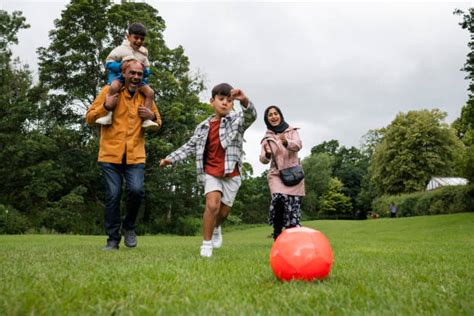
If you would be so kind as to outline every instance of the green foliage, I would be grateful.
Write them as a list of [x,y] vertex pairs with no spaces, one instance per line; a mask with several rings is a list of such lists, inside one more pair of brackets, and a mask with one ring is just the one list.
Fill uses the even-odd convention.
[[[209,105],[199,102],[198,94],[204,89],[201,79],[189,75],[189,62],[182,47],[171,49],[166,47],[163,37],[165,25],[157,10],[144,3],[124,3],[116,6],[107,0],[73,0],[66,6],[50,34],[50,45],[39,49],[40,83],[32,88],[31,76],[27,68],[8,66],[0,88],[0,159],[5,162],[0,170],[0,176],[6,182],[0,193],[0,203],[10,204],[33,219],[37,229],[43,226],[61,232],[92,233],[103,233],[102,220],[104,190],[99,169],[96,164],[98,145],[98,130],[85,125],[83,115],[105,81],[104,60],[111,49],[121,43],[129,22],[141,22],[148,28],[148,34],[145,45],[149,49],[152,72],[149,85],[156,90],[159,109],[163,117],[163,129],[157,133],[147,135],[146,198],[144,212],[140,219],[144,224],[144,231],[161,231],[187,233],[193,225],[183,218],[200,216],[202,212],[202,189],[196,184],[195,167],[192,160],[176,168],[158,170],[159,160],[186,141],[197,124],[211,112]],[[19,13],[10,16],[2,11],[1,19],[11,24],[27,27]],[[13,26],[7,37],[9,43],[17,42]],[[4,50],[1,55],[7,59],[9,51]],[[165,227],[158,229],[155,223],[162,223]],[[83,192],[77,194],[77,188],[84,188]]]
[[232,208],[232,215],[240,219],[241,222],[249,224],[260,223],[266,223],[268,219],[268,213],[271,197],[267,179],[268,171],[264,171],[259,177],[252,178],[248,176],[243,176],[242,184],[237,195],[236,199]]
[[175,226],[173,233],[179,235],[188,236],[192,236],[196,235],[201,232],[202,226],[202,220],[198,218],[192,217],[179,217],[176,222],[174,226]]
[[456,129],[458,136],[466,146],[466,150],[464,158],[463,174],[472,184],[474,180],[474,101],[474,40],[473,36],[474,32],[474,9],[470,8],[468,14],[460,10],[456,10],[454,13],[463,17],[463,21],[459,23],[462,28],[468,30],[470,34],[470,39],[468,46],[470,50],[467,56],[467,59],[463,69],[469,75],[465,78],[469,80],[469,98],[466,105],[462,107],[461,114],[459,118],[453,123],[453,127]]
[[22,234],[26,232],[30,228],[30,224],[26,216],[25,216],[15,209],[11,207],[0,204],[0,234]]
[[336,140],[332,140],[328,141],[325,141],[322,143],[315,146],[311,149],[311,154],[325,153],[331,155],[336,155],[339,149],[339,142]]
[[[366,177],[370,155],[369,155],[354,147],[347,148],[344,146],[340,146],[338,140],[333,140],[327,141],[313,147],[311,151],[311,156],[321,154],[329,155],[333,161],[331,167],[330,177],[325,177],[321,178],[326,184],[326,188],[331,176],[337,178],[344,184],[340,192],[349,198],[352,209],[360,208],[360,209],[364,210],[364,205],[357,204],[363,200],[357,198],[361,190],[364,177]],[[306,200],[309,197],[310,204],[314,204],[316,208],[319,208],[321,194],[325,192],[324,188],[319,195],[310,193]],[[312,184],[311,180],[304,183],[311,186]]]
[[411,216],[430,215],[456,213],[463,212],[474,212],[474,185],[467,186],[448,186],[429,191],[397,195],[386,195],[376,198],[373,202],[373,210],[382,216],[389,216],[389,204],[394,203],[398,208],[397,215],[402,217]]
[[327,215],[334,216],[342,215],[346,215],[350,213],[352,209],[350,198],[342,193],[343,185],[341,181],[336,178],[332,178],[329,183],[328,188],[321,198],[321,212]]
[[427,182],[432,175],[445,176],[459,176],[463,149],[462,144],[455,135],[454,130],[450,128],[442,121],[447,115],[439,110],[433,110],[410,111],[406,113],[399,113],[385,130],[383,140],[375,149],[372,162],[372,179],[380,192],[387,194],[396,194],[406,192],[413,192],[423,190]]
[[321,197],[327,189],[332,175],[332,167],[334,163],[334,158],[326,153],[318,153],[310,155],[303,160],[302,163],[305,174],[305,183],[306,195],[303,201],[302,208],[307,216],[312,217],[316,217],[320,208],[320,199]]
[[2,78],[4,75],[4,71],[8,69],[8,65],[10,61],[11,51],[9,47],[13,44],[17,44],[18,42],[17,34],[19,30],[28,28],[31,26],[25,23],[26,19],[22,15],[22,13],[18,11],[14,11],[11,15],[7,12],[3,10],[0,10],[0,70],[2,74]]
[[85,210],[86,206],[85,205],[84,196],[88,190],[83,186],[79,186],[75,188],[68,194],[64,196],[57,202],[52,202],[50,207],[45,210],[42,221],[43,226],[54,231],[61,233],[73,232],[78,233],[87,233],[80,230],[84,226],[79,224],[84,221],[81,217]]

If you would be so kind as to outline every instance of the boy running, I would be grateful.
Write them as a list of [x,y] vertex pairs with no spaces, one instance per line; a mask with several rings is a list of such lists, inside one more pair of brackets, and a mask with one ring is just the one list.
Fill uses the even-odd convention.
[[[213,248],[220,248],[222,244],[221,224],[225,221],[231,209],[241,183],[243,144],[243,135],[245,131],[256,119],[257,114],[254,106],[241,89],[234,89],[229,84],[223,83],[213,87],[210,103],[215,113],[209,117],[197,126],[191,139],[160,162],[160,167],[176,163],[185,159],[191,155],[196,155],[197,181],[205,187],[206,204],[203,216],[203,242],[199,252],[202,257],[211,257]],[[242,112],[232,112],[234,99],[241,101]]]

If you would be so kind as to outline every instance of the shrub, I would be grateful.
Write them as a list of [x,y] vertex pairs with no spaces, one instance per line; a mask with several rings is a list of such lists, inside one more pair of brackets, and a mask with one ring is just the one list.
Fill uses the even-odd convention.
[[50,207],[46,209],[41,223],[47,228],[60,233],[66,233],[70,232],[77,233],[84,233],[81,215],[85,208],[83,194],[85,194],[87,190],[84,186],[78,186],[68,194],[64,196],[57,202],[50,203]]
[[176,222],[174,228],[174,233],[180,235],[189,236],[193,236],[195,235],[201,230],[202,222],[200,218],[188,217],[179,217]]
[[224,223],[225,226],[232,226],[239,225],[243,223],[242,219],[238,216],[234,214],[230,214],[227,218],[225,222]]
[[64,208],[48,208],[45,213],[43,217],[42,224],[47,228],[55,231],[60,233],[77,232],[76,227],[80,219],[78,214],[72,210],[66,208],[62,209]]
[[30,224],[26,216],[25,216],[15,209],[14,208],[5,206],[0,204],[0,234],[22,234],[26,232],[30,228]]
[[372,205],[373,209],[382,216],[388,216],[388,208],[391,203],[395,203],[398,207],[398,216],[430,215],[439,214],[444,214],[462,212],[474,212],[474,185],[466,186],[452,186],[439,188],[431,191],[411,193],[394,196],[382,196],[375,199]]

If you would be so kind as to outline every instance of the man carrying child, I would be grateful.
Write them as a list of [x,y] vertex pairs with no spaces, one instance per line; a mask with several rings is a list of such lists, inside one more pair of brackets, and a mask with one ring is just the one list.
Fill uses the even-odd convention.
[[[104,223],[106,232],[108,236],[107,243],[103,250],[118,250],[121,237],[120,228],[124,234],[124,242],[127,247],[135,247],[137,244],[135,230],[135,223],[140,205],[144,195],[145,140],[142,125],[143,120],[150,120],[161,127],[161,118],[154,101],[150,108],[145,106],[145,97],[140,88],[143,79],[144,67],[142,63],[136,60],[130,60],[123,63],[122,68],[122,73],[125,83],[117,93],[110,95],[108,85],[103,88],[86,113],[86,122],[92,126],[98,118],[103,116],[111,110],[114,114],[114,123],[110,125],[101,125],[101,132],[98,162],[104,176],[106,187],[106,197]],[[126,216],[122,222],[120,212],[120,205],[123,179],[125,179],[127,191]]]

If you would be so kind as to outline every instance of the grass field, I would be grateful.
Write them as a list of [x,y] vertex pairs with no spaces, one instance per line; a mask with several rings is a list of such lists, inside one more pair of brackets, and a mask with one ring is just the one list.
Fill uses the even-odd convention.
[[265,237],[272,231],[267,226],[238,230],[225,231],[223,249],[215,250],[212,259],[199,258],[200,237],[139,236],[137,248],[108,252],[99,250],[106,240],[103,236],[42,235],[0,236],[0,315],[48,314],[53,315],[75,314],[174,315],[327,315],[413,315],[417,314],[438,315],[474,315],[474,213],[452,215],[359,221],[316,221],[303,224],[322,231],[330,240],[334,253],[334,264],[330,275],[325,281],[307,282],[280,282],[274,277],[269,264],[269,252],[273,240]]

